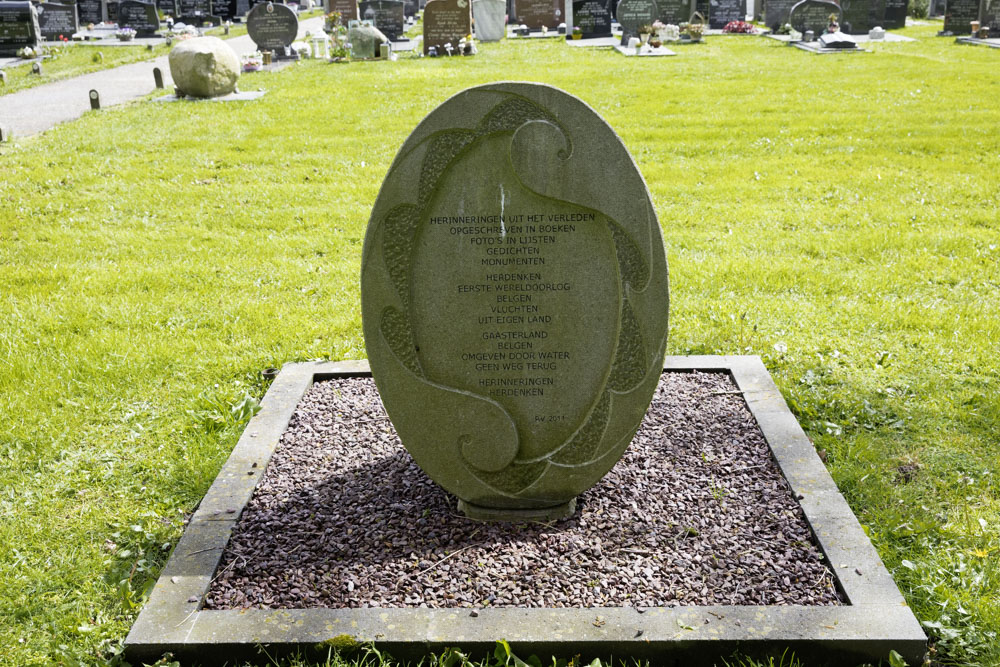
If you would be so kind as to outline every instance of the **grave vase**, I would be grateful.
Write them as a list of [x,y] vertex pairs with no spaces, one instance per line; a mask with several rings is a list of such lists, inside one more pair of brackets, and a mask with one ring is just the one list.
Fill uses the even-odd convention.
[[506,0],[473,0],[472,8],[475,25],[475,34],[477,39],[484,42],[500,41],[504,36],[506,31]]

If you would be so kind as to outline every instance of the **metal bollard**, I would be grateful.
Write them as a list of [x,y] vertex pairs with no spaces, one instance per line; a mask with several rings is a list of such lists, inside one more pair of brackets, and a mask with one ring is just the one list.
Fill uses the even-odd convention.
[[153,69],[153,73],[155,85],[156,89],[163,89],[164,85],[162,71],[158,67]]
[[90,104],[92,110],[96,110],[100,109],[100,101],[99,94],[97,90],[92,89],[89,93]]

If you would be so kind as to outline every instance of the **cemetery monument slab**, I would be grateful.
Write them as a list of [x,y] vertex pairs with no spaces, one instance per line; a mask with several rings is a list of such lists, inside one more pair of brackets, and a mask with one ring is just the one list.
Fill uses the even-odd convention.
[[341,13],[342,25],[347,26],[349,20],[359,20],[359,15],[358,0],[330,0],[329,6],[329,10]]
[[136,35],[142,37],[153,36],[160,28],[159,16],[156,5],[151,2],[141,2],[137,0],[122,0],[118,8],[120,25],[126,25],[136,30]]
[[881,27],[888,29],[901,29],[905,27],[908,14],[909,4],[909,0],[884,0],[884,6]]
[[36,9],[41,37],[46,40],[53,41],[62,38],[69,40],[73,34],[79,31],[79,22],[76,4],[67,4],[49,2],[38,5]]
[[1000,0],[981,0],[979,19],[982,27],[989,28],[989,33],[992,38],[1000,37]]
[[431,47],[435,47],[439,53],[444,53],[446,43],[457,51],[460,40],[471,34],[472,28],[470,0],[431,0],[425,7],[423,17],[423,53],[427,55]]
[[695,9],[695,3],[690,0],[656,0],[658,11],[658,20],[666,24],[680,25],[690,20]]
[[831,14],[838,17],[838,23],[841,16],[841,8],[835,3],[829,0],[802,0],[792,7],[789,18],[789,22],[796,31],[803,33],[812,30],[817,37],[825,32],[829,25]]
[[572,37],[573,28],[580,28],[582,35],[582,39],[589,39],[612,36],[612,8],[615,0],[577,0],[572,3],[572,24],[567,31],[567,40]]
[[746,14],[746,9],[745,0],[710,0],[708,10],[708,23],[710,29],[722,29],[729,23],[735,21],[741,21],[745,20]]
[[555,29],[565,20],[565,0],[514,0],[514,7],[518,23],[526,25],[530,30],[539,30],[543,27],[550,29]]
[[627,46],[630,38],[638,36],[638,28],[644,25],[651,25],[661,14],[656,0],[620,0],[617,5],[616,16],[623,30],[621,45]]
[[76,4],[78,12],[79,25],[86,26],[90,24],[100,24],[104,19],[104,10],[102,0],[77,0]]
[[506,33],[506,0],[472,0],[472,9],[473,13],[476,39],[486,42],[500,41]]
[[797,0],[766,0],[764,7],[764,20],[768,28],[775,32],[779,30],[785,25],[789,23],[790,14],[792,7],[796,4]]
[[948,0],[946,6],[944,18],[944,32],[956,35],[967,35],[971,34],[971,22],[979,20],[979,0]]
[[282,4],[268,2],[255,5],[246,16],[247,32],[259,50],[269,50],[279,54],[284,54],[298,35],[298,21],[294,10]]
[[400,0],[365,0],[359,3],[359,10],[362,20],[368,20],[391,41],[395,42],[405,39],[405,12],[404,3]]
[[6,1],[0,0],[0,56],[16,56],[18,50],[27,47],[36,47],[41,39],[41,34],[36,10],[30,1]]
[[[598,115],[578,99],[546,85],[503,82],[469,89],[446,101],[422,121],[402,147],[381,188],[366,233],[361,276],[362,319],[369,360],[386,410],[407,450],[429,477],[460,499],[460,508],[470,516],[505,519],[550,518],[571,514],[575,497],[598,481],[619,460],[643,417],[660,373],[667,334],[667,268],[660,229],[645,183],[620,139]],[[608,171],[615,173],[614,187],[608,187]]]

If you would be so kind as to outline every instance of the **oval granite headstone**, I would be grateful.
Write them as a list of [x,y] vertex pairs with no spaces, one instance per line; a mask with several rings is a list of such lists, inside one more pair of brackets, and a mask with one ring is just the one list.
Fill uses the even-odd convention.
[[423,120],[400,149],[382,185],[366,233],[362,265],[361,292],[364,333],[371,369],[388,413],[407,450],[430,477],[460,499],[460,508],[472,517],[508,519],[563,516],[572,512],[574,497],[597,482],[620,458],[645,414],[662,368],[668,319],[667,267],[660,228],[644,181],[619,137],[588,105],[557,89],[539,84],[497,83],[468,89],[446,101]]
[[260,50],[276,50],[280,51],[292,44],[298,34],[298,21],[295,11],[285,5],[270,2],[256,4],[249,12],[246,19],[247,31],[252,40]]
[[830,22],[830,16],[834,15],[839,23],[842,15],[841,8],[835,3],[830,0],[801,0],[790,9],[789,22],[794,30],[803,33],[811,29],[817,37],[825,32]]

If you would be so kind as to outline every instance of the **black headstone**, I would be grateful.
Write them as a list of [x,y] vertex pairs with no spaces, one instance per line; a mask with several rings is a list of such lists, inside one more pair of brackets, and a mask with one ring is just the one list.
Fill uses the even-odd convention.
[[567,38],[571,37],[574,27],[580,27],[583,39],[611,36],[612,10],[613,0],[577,0],[572,3],[572,14],[573,26],[568,26],[567,33]]
[[657,19],[666,24],[679,25],[690,20],[692,14],[696,9],[691,0],[657,0],[658,15]]
[[945,9],[945,0],[929,0],[928,17],[940,17],[944,15]]
[[400,0],[366,0],[359,3],[359,11],[361,20],[371,20],[376,28],[380,31],[391,41],[398,41],[405,36],[405,23],[404,2]]
[[225,20],[232,20],[239,15],[239,9],[237,0],[211,0],[211,14]]
[[657,3],[653,0],[620,0],[617,7],[617,15],[623,31],[622,40],[622,45],[627,45],[630,38],[638,36],[638,28],[644,25],[650,25],[658,18],[659,10]]
[[120,27],[128,26],[135,30],[137,35],[141,37],[152,36],[160,29],[159,17],[156,5],[152,2],[142,2],[138,0],[121,0],[118,9],[118,22]]
[[102,0],[77,0],[76,4],[78,12],[78,17],[80,25],[85,26],[91,24],[96,24],[100,23],[104,20]]
[[858,35],[867,34],[871,29],[877,26],[885,27],[883,23],[885,0],[841,0],[842,17],[840,26],[843,33]]
[[247,30],[249,35],[260,50],[275,50],[282,53],[295,39],[298,32],[298,21],[294,10],[284,5],[275,3],[259,3],[250,10],[247,16]]
[[44,40],[55,41],[62,39],[69,40],[73,34],[79,30],[79,23],[76,4],[63,4],[51,2],[46,2],[36,7],[41,35]]
[[176,0],[156,0],[157,8],[166,15],[176,16],[177,11]]
[[1000,37],[1000,0],[982,0],[980,10],[980,22],[982,27],[988,27],[992,38]]
[[212,8],[213,10],[213,0],[177,0],[177,21],[191,25],[200,26],[207,22],[217,22],[218,18],[213,19]]
[[780,30],[781,27],[789,23],[791,10],[798,0],[766,0],[764,7],[764,19],[767,27],[775,31]]
[[729,23],[735,21],[744,21],[746,16],[746,9],[745,0],[710,0],[708,18],[709,28],[714,29],[722,29]]
[[900,29],[905,27],[906,19],[908,14],[909,0],[885,0],[884,5],[884,16],[881,24],[884,29]]
[[826,0],[802,0],[793,6],[790,15],[789,21],[795,30],[802,33],[811,30],[818,36],[824,33],[829,25],[831,14],[835,15],[839,23],[841,12],[840,7],[832,1]]
[[971,22],[979,20],[979,0],[947,0],[944,22],[944,31],[957,35],[967,35],[971,33]]
[[30,1],[8,1],[0,0],[0,56],[15,56],[18,50],[25,47],[37,47],[40,37],[40,30],[36,10]]
[[118,23],[118,12],[120,0],[102,0],[103,3],[106,20],[111,23]]
[[415,17],[419,11],[419,0],[404,0],[404,17]]

